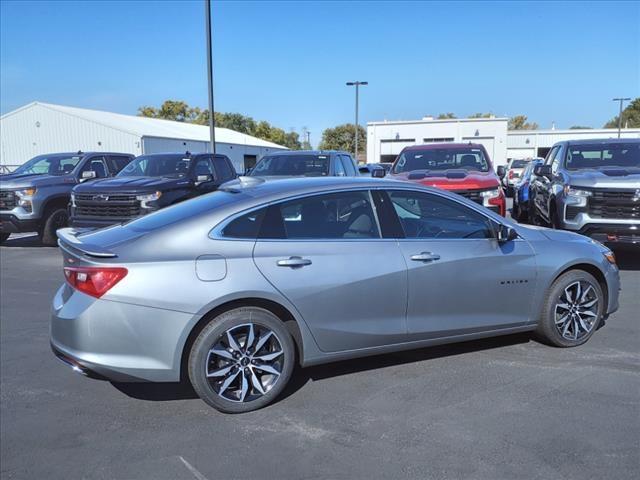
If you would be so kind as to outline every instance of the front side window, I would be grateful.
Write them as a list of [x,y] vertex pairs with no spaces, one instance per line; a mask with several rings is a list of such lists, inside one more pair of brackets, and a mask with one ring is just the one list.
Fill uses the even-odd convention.
[[214,161],[217,172],[218,171],[221,181],[225,181],[233,179],[235,176],[235,171],[233,171],[231,166],[226,158],[220,157],[216,157]]
[[281,155],[276,154],[263,157],[257,164],[254,169],[250,172],[250,176],[329,176],[330,159],[330,155],[312,154],[287,154]]
[[121,156],[111,156],[110,159],[111,162],[110,165],[112,172],[114,175],[120,171],[131,161],[131,157]]
[[489,220],[481,214],[455,201],[428,193],[398,190],[388,192],[392,204],[402,226],[406,238],[435,239],[482,239],[493,238],[494,234]]
[[189,170],[192,159],[181,154],[151,154],[137,157],[132,161],[122,170],[116,175],[119,177],[138,176],[161,177],[182,177],[186,176]]
[[445,147],[441,148],[433,148],[421,150],[406,150],[401,153],[393,168],[393,173],[404,173],[418,170],[437,171],[442,171],[452,169],[461,169],[485,172],[489,171],[489,163],[482,149],[470,147]]
[[205,175],[211,177],[209,178],[214,178],[214,171],[213,164],[211,158],[207,157],[203,157],[196,160],[194,168],[194,172],[193,174],[195,178]]
[[622,168],[640,169],[640,143],[623,143],[592,145],[570,145],[567,152],[566,159],[566,168],[570,170],[596,169],[613,167]]
[[335,159],[335,168],[334,166],[336,176],[344,176],[346,175],[344,167],[340,158],[340,156],[336,156]]
[[108,176],[106,166],[104,161],[104,157],[93,157],[88,161],[84,164],[80,171],[80,177],[86,171],[91,171],[95,172],[95,178],[104,178]]
[[261,238],[312,239],[367,239],[380,237],[378,225],[371,203],[369,193],[365,191],[355,191],[318,195],[294,200],[270,207],[264,219],[261,231]]
[[354,166],[354,164],[350,156],[344,155],[340,155],[343,165],[345,171],[347,176],[356,176],[356,170]]
[[37,174],[58,175],[65,175],[71,173],[82,159],[81,155],[41,155],[30,160],[16,169],[13,173],[21,175]]

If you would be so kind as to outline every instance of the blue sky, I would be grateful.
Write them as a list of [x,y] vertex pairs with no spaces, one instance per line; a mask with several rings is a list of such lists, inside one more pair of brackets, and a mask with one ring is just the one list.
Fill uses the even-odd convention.
[[[386,119],[411,119],[451,111],[460,116],[489,111],[497,115],[525,114],[543,128],[563,128],[578,124],[599,127],[616,114],[615,96],[640,96],[640,2],[458,2],[213,2],[216,111],[236,111],[287,129],[309,127],[314,145],[325,127],[353,121],[353,89],[343,85],[348,80],[367,80],[370,84],[361,91],[361,123]],[[17,2],[3,0],[0,5],[0,110],[4,113],[34,100],[134,114],[140,105],[157,105],[167,98],[186,100],[189,104],[207,107],[203,3],[199,1]]]

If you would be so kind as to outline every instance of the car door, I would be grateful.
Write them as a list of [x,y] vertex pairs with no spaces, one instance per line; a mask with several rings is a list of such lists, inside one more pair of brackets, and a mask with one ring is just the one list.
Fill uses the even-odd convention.
[[397,240],[408,268],[407,330],[410,341],[475,333],[524,325],[532,319],[532,299],[536,283],[536,269],[534,253],[528,242],[519,239],[500,244],[496,241],[491,219],[478,211],[453,199],[432,193],[409,190],[390,190],[386,192],[399,221],[404,238]]
[[395,240],[381,238],[377,219],[371,204],[371,196],[367,189],[308,196],[273,205],[267,210],[254,251],[254,261],[258,268],[270,283],[294,305],[310,329],[320,349],[329,352],[358,349],[402,342],[406,339],[405,317],[407,280],[406,265]]

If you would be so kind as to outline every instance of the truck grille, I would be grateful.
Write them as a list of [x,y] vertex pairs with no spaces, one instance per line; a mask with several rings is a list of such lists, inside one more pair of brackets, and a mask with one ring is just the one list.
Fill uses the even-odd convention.
[[75,194],[75,217],[110,217],[129,218],[141,215],[141,211],[140,202],[136,199],[136,195],[118,194],[106,194],[94,193],[90,194]]
[[16,206],[17,202],[16,196],[13,191],[5,190],[0,190],[0,210],[11,210]]
[[606,190],[593,190],[592,195],[589,199],[588,208],[589,215],[594,218],[615,219],[640,219],[640,200],[636,194],[636,190]]

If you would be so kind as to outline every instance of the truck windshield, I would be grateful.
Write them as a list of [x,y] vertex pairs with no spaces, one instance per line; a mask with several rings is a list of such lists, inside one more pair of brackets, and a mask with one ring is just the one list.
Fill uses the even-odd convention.
[[393,173],[401,173],[421,170],[442,171],[452,169],[461,169],[485,172],[489,171],[489,163],[481,149],[477,148],[461,148],[438,148],[419,150],[408,150],[401,153],[397,160],[393,169]]
[[59,154],[54,155],[43,155],[35,157],[19,167],[11,173],[26,175],[31,174],[64,175],[72,172],[83,156],[78,155]]
[[330,155],[317,155],[303,154],[301,155],[270,155],[262,158],[250,173],[250,176],[325,176],[329,175]]
[[154,177],[182,177],[188,174],[191,159],[183,154],[151,154],[137,157],[118,173],[117,177],[141,176]]
[[606,167],[633,168],[640,168],[640,143],[615,143],[617,144],[591,145],[571,145],[567,153],[566,168],[570,170],[595,169]]

